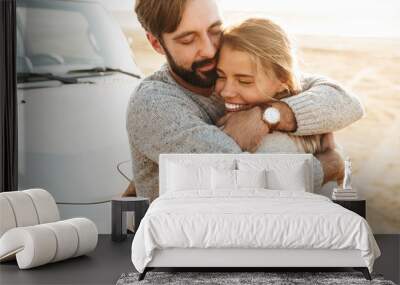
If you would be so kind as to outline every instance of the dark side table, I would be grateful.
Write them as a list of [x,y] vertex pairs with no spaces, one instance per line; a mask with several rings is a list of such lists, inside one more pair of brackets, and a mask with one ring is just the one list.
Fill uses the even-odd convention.
[[112,199],[112,232],[111,236],[113,241],[124,241],[127,237],[126,213],[124,212],[130,211],[134,211],[135,223],[135,234],[139,226],[140,222],[144,216],[149,206],[149,199],[142,197],[117,197]]
[[361,217],[366,218],[366,200],[361,199],[357,199],[355,200],[332,200],[333,202],[338,204],[347,209],[356,213],[361,216]]

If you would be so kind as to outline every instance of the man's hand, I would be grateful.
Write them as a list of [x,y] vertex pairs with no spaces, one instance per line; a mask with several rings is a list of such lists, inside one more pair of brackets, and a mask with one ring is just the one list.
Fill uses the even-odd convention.
[[267,124],[262,120],[262,107],[256,106],[248,110],[234,112],[230,112],[226,114],[217,121],[217,126],[225,125],[223,131],[235,140],[238,145],[240,146],[243,151],[255,152],[264,137],[269,133],[269,129]]
[[339,152],[333,149],[327,149],[325,152],[315,155],[320,162],[324,173],[324,177],[323,184],[329,181],[337,181],[338,185],[340,185],[343,183],[344,173],[344,161],[342,157]]
[[335,142],[333,133],[327,133],[322,135],[321,140],[322,152],[324,152],[328,150],[335,150],[336,148],[336,144]]
[[324,173],[324,179],[323,184],[329,181],[337,181],[338,185],[340,185],[343,183],[344,175],[344,160],[341,154],[337,149],[333,133],[327,133],[322,136],[321,141],[322,149],[322,153],[317,154],[315,155],[320,162],[322,166]]

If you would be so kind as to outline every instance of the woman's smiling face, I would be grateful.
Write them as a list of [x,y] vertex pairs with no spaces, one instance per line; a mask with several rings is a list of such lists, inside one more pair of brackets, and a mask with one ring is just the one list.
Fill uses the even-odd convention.
[[218,77],[215,88],[216,93],[224,99],[227,111],[238,111],[251,108],[252,106],[268,102],[278,93],[286,89],[283,83],[276,77],[274,72],[270,71],[268,75],[262,71],[260,64],[255,63],[247,53],[235,50],[224,44],[220,51],[219,60],[217,67]]

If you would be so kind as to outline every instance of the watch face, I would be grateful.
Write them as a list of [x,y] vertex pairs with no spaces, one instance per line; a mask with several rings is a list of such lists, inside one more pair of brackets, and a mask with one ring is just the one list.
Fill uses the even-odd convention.
[[267,122],[271,124],[275,124],[279,122],[280,120],[280,114],[279,110],[273,107],[270,107],[265,110],[264,117]]

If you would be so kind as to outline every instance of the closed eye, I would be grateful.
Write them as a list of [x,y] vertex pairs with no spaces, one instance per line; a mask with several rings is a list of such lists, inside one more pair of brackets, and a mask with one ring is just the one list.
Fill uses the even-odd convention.
[[185,36],[178,39],[178,42],[181,44],[186,45],[190,44],[194,42],[196,36],[192,33],[190,34],[189,34]]
[[194,39],[188,39],[186,40],[181,40],[180,43],[184,45],[188,45],[194,42]]
[[217,29],[210,30],[210,33],[213,35],[221,35],[222,34],[222,30],[219,28]]
[[213,34],[214,35],[221,35],[222,33],[222,23],[219,21],[218,21],[212,25],[209,29],[209,33]]
[[252,81],[245,81],[239,80],[239,83],[245,85],[249,85],[253,83]]

